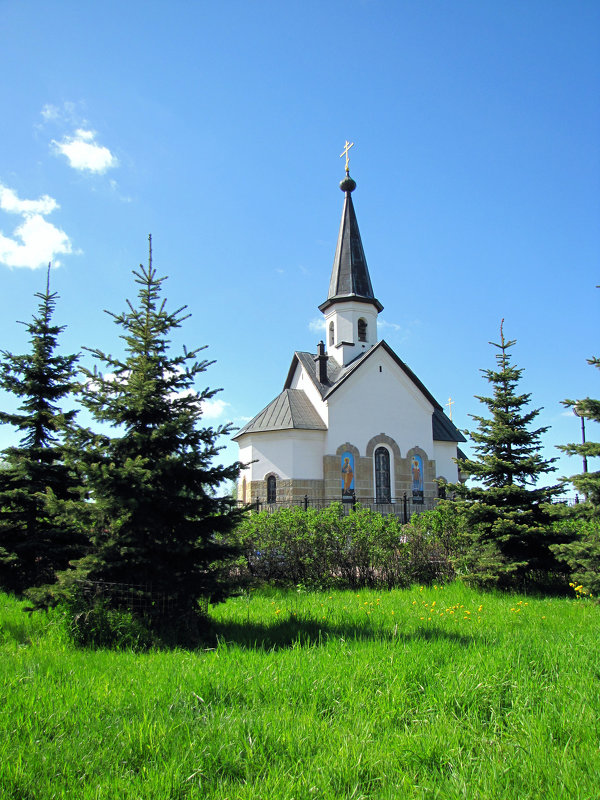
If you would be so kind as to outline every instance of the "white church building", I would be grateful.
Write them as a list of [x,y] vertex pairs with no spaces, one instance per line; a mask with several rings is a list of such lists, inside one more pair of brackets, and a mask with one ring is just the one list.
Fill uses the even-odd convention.
[[320,342],[315,353],[295,351],[282,392],[233,437],[239,445],[239,461],[246,465],[240,475],[237,497],[245,502],[274,503],[298,503],[307,497],[310,503],[338,500],[354,500],[381,505],[409,503],[410,512],[432,505],[443,490],[443,483],[460,480],[455,459],[463,456],[457,443],[466,441],[425,386],[385,341],[377,339],[377,318],[383,307],[374,295],[352,199],[356,185],[346,168],[346,178],[340,183],[345,199],[327,299],[319,307],[325,320],[326,344]]

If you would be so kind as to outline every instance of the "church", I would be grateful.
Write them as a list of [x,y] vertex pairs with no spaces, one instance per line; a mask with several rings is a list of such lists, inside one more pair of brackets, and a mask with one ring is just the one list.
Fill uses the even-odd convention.
[[383,307],[374,294],[352,199],[356,184],[349,173],[346,142],[346,176],[339,185],[345,196],[339,233],[327,297],[318,307],[324,316],[326,344],[320,341],[316,353],[295,351],[282,392],[232,438],[239,444],[239,461],[246,465],[239,475],[238,498],[245,502],[294,504],[306,501],[318,505],[334,501],[357,501],[378,506],[408,503],[411,513],[431,506],[443,492],[443,484],[460,480],[456,459],[464,457],[457,444],[466,440],[425,386],[385,341],[377,339],[377,318]]

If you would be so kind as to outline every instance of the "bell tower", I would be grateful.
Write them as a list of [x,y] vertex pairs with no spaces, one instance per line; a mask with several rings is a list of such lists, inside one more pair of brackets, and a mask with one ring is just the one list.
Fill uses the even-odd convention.
[[349,175],[348,150],[353,145],[347,142],[342,156],[346,155],[346,175],[339,187],[345,194],[345,198],[327,299],[318,309],[325,315],[327,355],[335,359],[340,366],[345,366],[377,343],[377,315],[384,307],[375,297],[373,291],[351,195],[357,184]]

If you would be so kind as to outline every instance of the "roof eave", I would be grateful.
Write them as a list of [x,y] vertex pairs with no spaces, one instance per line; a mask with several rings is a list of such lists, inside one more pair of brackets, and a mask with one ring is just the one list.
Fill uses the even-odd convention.
[[373,305],[380,313],[384,308],[378,299],[366,297],[359,295],[351,294],[349,295],[337,295],[328,299],[318,306],[318,309],[323,313],[333,305],[344,302],[356,302]]

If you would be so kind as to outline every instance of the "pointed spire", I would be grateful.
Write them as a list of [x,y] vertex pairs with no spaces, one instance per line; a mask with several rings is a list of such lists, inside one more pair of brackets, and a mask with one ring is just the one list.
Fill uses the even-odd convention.
[[376,307],[378,312],[384,308],[374,296],[351,194],[356,187],[356,183],[350,176],[346,168],[346,177],[340,182],[340,189],[345,192],[344,204],[327,300],[318,307],[323,312],[336,302],[351,300],[370,303]]

